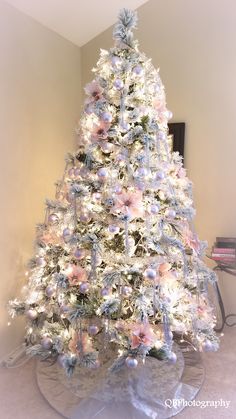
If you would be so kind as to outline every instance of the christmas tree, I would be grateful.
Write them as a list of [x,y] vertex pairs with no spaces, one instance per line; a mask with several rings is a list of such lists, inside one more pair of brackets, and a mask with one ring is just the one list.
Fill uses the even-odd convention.
[[192,185],[187,177],[180,154],[172,151],[168,141],[168,122],[172,113],[166,109],[165,92],[158,72],[144,54],[139,52],[137,42],[133,38],[132,29],[136,28],[137,20],[136,13],[123,9],[114,30],[115,46],[108,51],[101,50],[100,58],[94,71],[94,80],[85,87],[86,98],[83,112],[77,132],[79,143],[78,149],[67,156],[65,170],[62,180],[57,183],[55,200],[47,200],[45,222],[37,226],[35,256],[29,261],[29,280],[23,301],[16,299],[8,303],[11,316],[23,314],[27,317],[26,336],[27,352],[45,359],[50,358],[57,359],[70,376],[76,366],[99,367],[108,348],[112,350],[115,358],[110,370],[115,370],[123,366],[133,368],[148,355],[175,363],[176,355],[172,350],[173,338],[177,336],[189,343],[197,350],[218,350],[218,339],[214,331],[215,319],[207,293],[208,283],[216,281],[215,274],[201,261],[207,244],[200,241],[191,227],[192,220],[195,214],[192,197]]

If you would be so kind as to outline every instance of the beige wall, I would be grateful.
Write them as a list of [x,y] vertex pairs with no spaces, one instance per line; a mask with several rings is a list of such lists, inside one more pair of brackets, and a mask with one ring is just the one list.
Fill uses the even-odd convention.
[[6,328],[7,320],[5,305],[9,298],[17,295],[24,281],[24,264],[31,255],[36,223],[43,221],[45,197],[54,198],[54,182],[61,177],[64,166],[64,154],[73,148],[74,137],[73,131],[80,109],[81,76],[80,71],[80,49],[55,33],[45,28],[13,8],[1,2],[0,7],[0,93],[0,165],[1,169],[0,186],[1,193],[0,238],[0,330],[1,336],[0,353],[4,354],[16,345],[22,335],[22,323],[18,321],[12,323],[12,327]]
[[[235,44],[236,34],[236,4],[234,0],[151,0],[138,9],[139,21],[139,28],[137,32],[141,50],[151,57],[155,66],[160,68],[160,73],[166,88],[168,106],[174,114],[173,122],[185,121],[187,126],[186,141],[186,164],[189,176],[194,183],[194,194],[197,213],[195,225],[201,239],[207,239],[210,245],[213,243],[215,236],[224,235],[236,236],[236,188],[235,184],[236,136],[235,116],[236,112],[236,48]],[[82,86],[92,78],[91,69],[97,61],[100,48],[109,48],[112,44],[112,32],[110,28],[82,48]],[[227,309],[236,311],[235,295],[236,291],[236,283],[235,278],[224,275],[221,280]]]

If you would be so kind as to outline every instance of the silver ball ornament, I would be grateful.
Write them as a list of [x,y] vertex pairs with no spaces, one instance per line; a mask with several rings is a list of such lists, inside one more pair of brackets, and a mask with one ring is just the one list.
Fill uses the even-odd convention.
[[45,336],[41,341],[41,345],[42,345],[44,349],[48,350],[52,348],[53,344],[53,342],[51,338]]
[[129,356],[129,357],[126,358],[125,362],[127,367],[133,369],[137,367],[138,365],[138,360],[135,358]]
[[35,320],[38,316],[38,312],[34,309],[30,309],[26,311],[26,316],[31,320]]
[[93,336],[97,334],[99,332],[99,328],[95,325],[90,325],[88,328],[88,333]]
[[80,284],[79,289],[81,293],[86,293],[89,289],[89,283],[85,282],[84,282]]
[[113,84],[114,88],[118,90],[119,90],[123,89],[124,85],[123,81],[120,79],[116,79]]

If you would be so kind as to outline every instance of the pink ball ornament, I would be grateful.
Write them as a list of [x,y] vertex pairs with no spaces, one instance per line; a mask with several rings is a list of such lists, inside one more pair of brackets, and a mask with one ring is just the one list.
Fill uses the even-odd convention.
[[75,174],[75,172],[74,168],[70,168],[68,172],[68,176],[72,178],[74,178]]
[[113,84],[114,88],[118,90],[119,90],[123,89],[124,85],[123,81],[120,79],[116,79]]
[[49,224],[53,225],[58,224],[59,220],[59,216],[55,213],[53,213],[49,215],[48,220]]
[[45,336],[41,341],[41,345],[42,345],[44,349],[48,350],[52,348],[53,344],[53,342],[51,338]]
[[157,276],[157,273],[155,269],[151,268],[147,268],[144,272],[144,277],[149,280],[155,280]]
[[138,361],[137,359],[130,356],[126,358],[125,362],[127,367],[131,369],[135,369],[138,365]]
[[38,257],[37,256],[36,261],[37,266],[41,267],[45,267],[46,265],[46,260],[42,257]]
[[30,309],[26,311],[26,316],[29,318],[27,319],[34,320],[38,317],[38,312],[34,309]]
[[99,328],[95,325],[90,325],[88,328],[88,332],[91,336],[95,336],[99,331]]
[[116,184],[113,188],[113,192],[117,194],[120,194],[122,191],[122,186],[120,184]]
[[176,214],[176,211],[174,209],[170,208],[168,208],[167,210],[166,208],[165,215],[167,218],[171,218],[171,219],[175,218]]
[[102,194],[98,192],[94,192],[96,193],[93,193],[92,197],[94,201],[100,201],[102,197]]
[[112,119],[112,114],[109,112],[104,112],[101,114],[101,118],[103,122],[107,123],[111,123]]
[[89,289],[89,284],[88,282],[84,282],[80,284],[79,289],[81,293],[87,293]]

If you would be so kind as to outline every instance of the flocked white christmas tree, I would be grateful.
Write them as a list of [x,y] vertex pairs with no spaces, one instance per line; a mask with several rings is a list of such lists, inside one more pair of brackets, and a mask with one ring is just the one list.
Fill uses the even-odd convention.
[[110,347],[116,359],[110,369],[114,370],[123,366],[133,368],[148,355],[174,362],[177,358],[172,350],[173,336],[178,336],[199,350],[217,350],[219,341],[214,332],[215,319],[207,294],[208,282],[216,281],[214,273],[201,261],[206,245],[200,241],[190,226],[194,214],[191,185],[182,166],[182,159],[177,152],[172,152],[168,143],[168,121],[172,113],[167,110],[164,89],[158,72],[144,54],[139,52],[137,41],[133,40],[132,29],[136,27],[137,16],[134,12],[122,10],[114,30],[115,46],[108,51],[101,50],[100,58],[94,71],[94,80],[84,88],[87,96],[78,131],[79,147],[75,152],[67,156],[64,177],[57,183],[56,200],[47,200],[45,223],[37,225],[36,249],[34,258],[29,261],[29,280],[23,302],[16,299],[8,304],[11,316],[25,314],[27,319],[26,338],[29,353],[45,358],[56,358],[70,375],[76,366],[99,367],[103,361],[104,354]]

